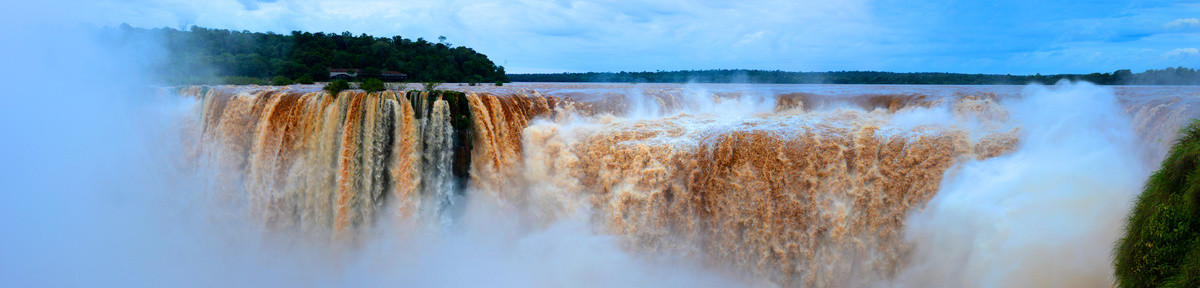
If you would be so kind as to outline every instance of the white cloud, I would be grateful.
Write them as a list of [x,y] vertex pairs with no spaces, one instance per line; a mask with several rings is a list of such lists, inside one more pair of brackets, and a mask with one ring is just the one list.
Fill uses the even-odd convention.
[[[725,68],[801,70],[865,70],[1009,73],[1067,73],[1156,68],[1200,64],[1200,57],[1167,59],[1160,53],[1179,47],[1192,47],[1200,38],[1200,33],[1174,33],[1184,31],[1200,31],[1200,5],[1149,5],[1135,9],[1118,2],[1096,3],[1094,9],[1072,9],[1080,4],[1026,5],[1021,2],[967,2],[872,0],[757,0],[735,1],[701,0],[415,0],[403,1],[365,0],[100,0],[94,1],[46,0],[70,3],[67,14],[52,18],[113,26],[125,22],[138,27],[178,27],[190,25],[218,28],[285,33],[295,30],[339,33],[344,31],[382,36],[434,39],[443,34],[449,43],[474,48],[512,72],[585,71],[628,71]],[[1133,55],[1121,54],[1127,49],[1150,49],[1158,52]]]
[[1175,49],[1167,52],[1163,54],[1164,57],[1171,58],[1187,58],[1193,56],[1200,55],[1200,49],[1194,48],[1178,48],[1180,49]]
[[1183,29],[1196,27],[1200,27],[1200,19],[1194,18],[1188,18],[1184,19],[1176,19],[1167,23],[1162,26],[1165,28],[1170,29],[1183,28]]
[[741,46],[750,45],[763,39],[767,31],[757,31],[757,32],[746,34],[739,40],[736,46]]
[[734,2],[711,0],[688,1],[678,0],[618,1],[614,0],[563,1],[511,0],[415,0],[411,1],[289,0],[270,1],[248,0],[193,1],[189,0],[104,0],[102,5],[115,13],[101,13],[94,22],[110,26],[124,22],[141,27],[193,25],[240,30],[287,32],[293,30],[365,33],[374,35],[432,39],[444,34],[450,43],[476,48],[513,72],[553,69],[568,70],[637,70],[750,67],[795,70],[824,68],[824,61],[843,58],[852,53],[860,57],[879,49],[869,43],[888,32],[874,23],[868,0],[831,1],[817,0],[751,0]]

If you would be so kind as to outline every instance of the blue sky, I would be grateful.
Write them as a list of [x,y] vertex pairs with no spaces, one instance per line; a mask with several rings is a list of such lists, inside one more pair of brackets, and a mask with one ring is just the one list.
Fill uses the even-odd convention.
[[795,71],[864,70],[1027,74],[1105,72],[1121,69],[1140,70],[1178,66],[1200,67],[1200,3],[1180,1],[1004,1],[855,0],[843,1],[815,0],[781,1],[767,0],[725,1],[691,0],[609,1],[568,1],[492,0],[466,1],[412,0],[408,1],[228,0],[195,1],[191,0],[107,0],[76,2],[51,0],[62,8],[60,21],[112,25],[126,22],[137,27],[184,27],[192,25],[230,29],[286,33],[293,30],[362,33],[432,39],[444,34],[452,44],[473,47],[512,72],[626,71],[697,69],[774,69]]

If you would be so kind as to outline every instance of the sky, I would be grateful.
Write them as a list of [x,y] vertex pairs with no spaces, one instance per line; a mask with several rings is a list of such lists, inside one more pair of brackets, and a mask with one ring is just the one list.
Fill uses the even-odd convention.
[[448,43],[475,48],[511,73],[680,70],[685,69],[758,69],[796,71],[874,70],[878,71],[1034,74],[1109,72],[1119,69],[1145,70],[1179,66],[1200,67],[1200,2],[1176,1],[1070,1],[844,0],[779,0],[712,1],[707,0],[591,1],[480,0],[474,1],[446,0],[374,1],[331,0],[107,0],[87,1],[49,0],[59,21],[114,27],[122,23],[144,28],[197,26],[263,32],[289,33],[294,30],[407,37],[433,40],[445,35]]

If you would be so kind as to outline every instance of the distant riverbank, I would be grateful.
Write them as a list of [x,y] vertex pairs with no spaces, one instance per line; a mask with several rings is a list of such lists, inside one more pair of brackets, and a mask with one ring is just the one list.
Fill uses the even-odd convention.
[[1191,68],[1179,67],[1133,73],[1129,70],[1120,70],[1109,73],[1033,75],[989,74],[975,74],[928,72],[899,73],[894,72],[858,71],[803,72],[755,70],[695,70],[640,72],[599,72],[520,74],[508,74],[508,79],[514,82],[602,82],[625,83],[752,83],[775,84],[916,84],[939,85],[987,85],[1000,84],[1021,85],[1033,83],[1052,84],[1062,80],[1085,81],[1102,85],[1200,85],[1200,71]]

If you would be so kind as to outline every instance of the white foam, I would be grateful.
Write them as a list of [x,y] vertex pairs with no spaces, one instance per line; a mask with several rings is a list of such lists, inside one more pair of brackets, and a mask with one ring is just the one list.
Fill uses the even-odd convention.
[[1147,172],[1133,144],[1134,133],[1110,89],[1085,83],[1061,83],[1052,87],[1032,86],[1025,90],[1024,99],[1010,105],[1015,121],[1024,127],[1021,144],[1015,153],[986,160],[968,162],[948,172],[939,192],[926,207],[909,218],[905,237],[917,246],[912,261],[890,285],[907,287],[1101,287],[1109,285],[1111,277],[1110,251],[1132,196],[1138,193]]

